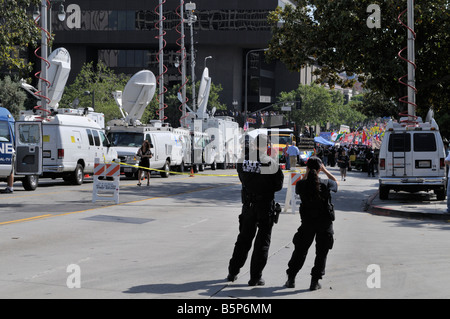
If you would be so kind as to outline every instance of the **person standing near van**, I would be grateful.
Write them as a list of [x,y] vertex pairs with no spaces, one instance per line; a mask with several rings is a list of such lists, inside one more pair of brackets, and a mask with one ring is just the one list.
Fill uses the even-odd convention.
[[150,143],[146,140],[145,139],[142,145],[138,151],[136,155],[140,157],[138,173],[138,186],[141,186],[141,181],[142,171],[145,170],[145,172],[147,179],[147,186],[149,186],[150,180],[150,170],[146,168],[150,168],[150,159],[153,155],[150,148]]
[[0,191],[0,193],[13,193],[13,191],[14,175],[12,171],[11,173],[7,178],[7,187],[4,189]]
[[[450,170],[446,170],[448,171],[447,178],[447,213],[450,213]],[[448,166],[450,166],[450,152],[445,159],[445,164]]]
[[300,154],[300,152],[298,148],[296,146],[296,142],[293,141],[291,146],[289,146],[286,152],[289,157],[290,167],[290,169],[295,169],[297,162],[297,158]]
[[[288,288],[295,288],[295,278],[297,274],[303,266],[307,255],[308,250],[314,240],[316,241],[316,255],[313,267],[311,271],[311,279],[310,290],[316,290],[321,288],[319,281],[325,273],[326,260],[329,250],[332,249],[334,241],[333,236],[334,207],[331,202],[331,196],[330,191],[337,192],[338,186],[338,182],[334,175],[329,172],[318,157],[313,156],[308,161],[305,175],[303,179],[296,183],[296,193],[300,195],[301,201],[300,210],[301,224],[293,238],[295,248],[293,252],[286,271],[288,279],[285,285]],[[319,178],[319,172],[324,172],[328,179],[323,179]]]

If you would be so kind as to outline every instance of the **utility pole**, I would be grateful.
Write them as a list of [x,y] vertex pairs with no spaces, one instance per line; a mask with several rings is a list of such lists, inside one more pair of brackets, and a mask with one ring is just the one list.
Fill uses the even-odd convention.
[[186,55],[185,42],[184,37],[185,39],[184,24],[184,0],[180,0],[180,5],[181,27],[181,60],[182,66],[181,64],[182,72],[181,78],[182,94],[182,115],[183,121],[182,125],[186,127]]
[[408,0],[407,7],[407,23],[408,27],[407,36],[407,49],[408,69],[408,110],[409,120],[414,120],[415,116],[416,95],[415,84],[415,45],[414,22],[414,0]]
[[191,2],[190,2],[186,5],[186,9],[188,16],[188,25],[190,26],[191,40],[190,38],[191,44],[191,62],[192,84],[192,109],[195,113],[196,111],[195,98],[195,56],[194,45],[193,28],[193,24],[197,21],[197,17],[194,13],[196,9],[196,4]]
[[159,15],[160,19],[159,24],[159,95],[159,118],[163,123],[164,119],[164,69],[163,58],[164,54],[163,50],[164,46],[164,40],[163,35],[164,37],[163,22],[163,0],[159,0]]
[[47,117],[47,107],[48,83],[47,67],[48,56],[47,35],[47,0],[41,0],[41,18],[40,16],[41,23],[41,47],[40,51],[41,57],[41,70],[40,77],[44,80],[41,80],[41,86],[40,91],[41,91],[40,95],[42,95],[41,102],[41,107],[43,110],[42,115],[44,118]]

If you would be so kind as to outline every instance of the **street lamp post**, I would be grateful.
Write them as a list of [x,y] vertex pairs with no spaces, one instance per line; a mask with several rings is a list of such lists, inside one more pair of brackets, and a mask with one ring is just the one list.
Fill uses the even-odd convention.
[[[64,4],[65,0],[50,0],[49,17],[49,32],[51,36],[52,34],[52,9],[53,3],[60,3],[58,14],[57,16],[59,21],[62,22],[65,20],[66,16],[64,7],[63,2]],[[51,45],[49,48],[49,52],[51,53],[52,49]]]
[[205,57],[204,60],[204,68],[206,68],[206,63],[207,59],[211,59],[213,57],[211,56],[207,56],[209,57]]
[[[41,82],[40,94],[44,97],[41,100],[41,109],[44,109],[42,116],[45,118],[47,115],[47,97],[48,93],[47,74],[48,48],[47,39],[48,17],[47,15],[48,11],[47,0],[41,0],[41,8],[40,21],[42,30],[41,35],[41,72],[39,77],[42,79]],[[61,3],[60,10],[58,14],[58,19],[62,22],[65,18],[65,14],[63,4]],[[39,16],[38,12],[33,14],[34,20]],[[64,0],[56,0],[52,2],[64,2]],[[51,37],[51,28],[49,33]],[[51,19],[50,21],[50,29],[51,27]]]
[[192,109],[195,113],[196,109],[195,102],[195,53],[194,48],[193,27],[194,23],[197,21],[197,17],[194,13],[196,9],[196,4],[191,2],[185,5],[185,7],[188,18],[187,22],[190,28],[191,37],[190,42],[191,40],[191,62],[192,84]]
[[248,101],[247,97],[248,93],[247,94],[248,84],[248,57],[250,53],[262,51],[267,51],[268,49],[269,48],[265,48],[263,49],[258,49],[250,50],[246,53],[245,64],[245,93],[244,112],[244,126],[246,122],[247,124],[247,120],[248,114],[247,116],[248,106]]

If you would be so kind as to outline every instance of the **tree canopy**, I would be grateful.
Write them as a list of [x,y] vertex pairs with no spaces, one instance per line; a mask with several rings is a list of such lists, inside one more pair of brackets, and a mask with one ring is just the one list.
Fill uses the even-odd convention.
[[0,68],[17,71],[22,75],[26,75],[32,70],[32,65],[23,54],[29,46],[35,49],[40,38],[40,29],[35,26],[32,16],[25,10],[33,5],[37,5],[41,2],[38,0],[0,0]]
[[[327,82],[331,87],[337,84],[350,87],[356,79],[362,81],[364,88],[383,100],[372,106],[372,113],[378,116],[396,116],[407,109],[406,103],[399,105],[398,98],[406,95],[406,87],[398,83],[398,79],[407,73],[407,64],[396,55],[407,44],[407,31],[396,19],[406,8],[406,1],[394,0],[385,1],[363,0],[295,0],[296,7],[287,5],[284,10],[279,7],[269,15],[269,21],[272,26],[273,34],[266,56],[270,59],[280,59],[290,70],[297,71],[306,64],[318,65],[319,83]],[[417,35],[415,46],[417,68],[416,72],[417,102],[417,114],[425,117],[429,107],[433,107],[437,115],[448,115],[450,102],[450,71],[449,56],[450,0],[415,1],[415,31]],[[367,10],[370,4],[377,4],[380,9],[380,28],[369,28],[367,21],[372,12]],[[350,79],[337,76],[343,72],[358,76]],[[444,116],[440,116],[441,128],[450,127],[450,121],[443,125]],[[406,23],[406,14],[402,20]],[[375,98],[367,101],[375,102]]]
[[335,90],[330,90],[318,85],[304,85],[300,84],[298,88],[289,92],[281,92],[278,98],[279,102],[284,102],[301,101],[301,108],[293,108],[289,115],[290,119],[297,124],[298,128],[307,125],[316,125],[325,126],[328,122],[339,127],[339,124],[349,124],[363,122],[367,117],[357,110],[357,106],[358,102],[353,102],[345,104],[343,94]]

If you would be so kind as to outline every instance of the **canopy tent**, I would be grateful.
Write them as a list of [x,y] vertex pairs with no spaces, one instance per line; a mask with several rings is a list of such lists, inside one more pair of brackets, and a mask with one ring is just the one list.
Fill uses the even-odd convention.
[[327,140],[322,137],[318,136],[320,137],[314,137],[315,144],[316,143],[323,144],[325,145],[332,146],[335,144],[332,142]]

